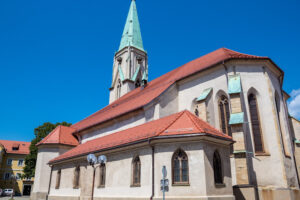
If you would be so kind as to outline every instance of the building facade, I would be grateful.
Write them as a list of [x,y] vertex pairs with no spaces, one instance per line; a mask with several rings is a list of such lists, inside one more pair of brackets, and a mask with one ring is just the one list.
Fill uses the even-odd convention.
[[4,140],[0,140],[0,189],[14,189],[16,195],[30,195],[31,189],[33,183],[33,179],[24,179],[21,177],[23,173],[23,169],[25,166],[25,158],[28,153],[29,155],[29,150],[30,142],[8,141]]
[[[300,199],[299,186],[299,150],[297,145],[299,132],[298,124],[289,117],[286,102],[288,97],[282,89],[284,73],[270,58],[245,54],[222,48],[203,56],[169,72],[154,80],[148,82],[148,58],[143,46],[135,1],[132,0],[119,49],[114,58],[112,84],[110,91],[110,104],[104,108],[68,128],[64,127],[54,131],[46,138],[38,144],[39,150],[35,177],[39,177],[34,186],[32,199],[161,199],[164,194],[161,190],[162,166],[166,167],[169,184],[165,193],[167,199],[260,199],[264,200],[275,199]],[[92,166],[87,163],[86,156],[92,153],[98,156],[103,155],[107,156],[107,162]]]

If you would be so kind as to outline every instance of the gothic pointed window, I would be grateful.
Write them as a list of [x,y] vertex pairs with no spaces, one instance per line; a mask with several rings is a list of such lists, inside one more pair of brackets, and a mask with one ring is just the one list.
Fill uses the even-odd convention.
[[230,115],[229,104],[228,98],[224,95],[222,95],[219,100],[218,104],[219,108],[220,124],[220,128],[222,131],[224,133],[231,136],[231,128],[229,124]]
[[250,116],[251,121],[252,131],[254,142],[255,151],[256,153],[260,152],[264,152],[264,149],[262,135],[260,122],[259,113],[258,109],[256,96],[254,94],[250,94],[248,97],[249,108]]
[[80,185],[80,168],[81,167],[77,166],[74,171],[73,187],[74,189],[78,189]]
[[179,149],[173,154],[172,161],[172,178],[173,184],[188,184],[189,180],[189,176],[188,161],[188,157],[186,153],[183,150]]
[[141,176],[141,164],[140,159],[137,155],[133,160],[132,165],[132,186],[140,186]]
[[215,150],[213,157],[213,162],[214,178],[215,184],[222,184],[223,182],[223,181],[222,164],[220,156],[218,152],[216,151]]
[[61,170],[59,170],[57,171],[56,182],[55,189],[59,189],[60,185],[61,177]]
[[121,88],[122,84],[121,86],[121,81],[122,80],[118,79],[117,89],[116,94],[116,99],[120,98],[121,94]]
[[106,168],[105,163],[101,163],[99,167],[99,176],[100,180],[99,178],[99,183],[98,187],[103,187],[105,186],[106,172]]

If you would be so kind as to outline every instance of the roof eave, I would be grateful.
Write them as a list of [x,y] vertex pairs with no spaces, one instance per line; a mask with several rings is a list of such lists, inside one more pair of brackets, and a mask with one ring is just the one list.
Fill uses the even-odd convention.
[[91,153],[98,153],[106,151],[112,150],[129,146],[147,142],[148,144],[152,143],[150,142],[156,140],[172,139],[181,138],[194,137],[205,136],[210,137],[229,142],[231,144],[235,142],[234,140],[229,138],[215,135],[207,133],[194,133],[190,134],[172,135],[157,136],[140,140],[131,142],[129,143],[119,145],[112,147],[102,149],[84,153],[72,156],[59,160],[54,160],[52,163],[51,161],[47,164],[52,165],[78,157],[79,157],[87,155]]

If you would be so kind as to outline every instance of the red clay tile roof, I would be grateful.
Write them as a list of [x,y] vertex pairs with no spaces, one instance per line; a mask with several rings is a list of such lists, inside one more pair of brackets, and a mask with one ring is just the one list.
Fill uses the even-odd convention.
[[41,141],[37,144],[37,146],[43,144],[62,144],[67,145],[76,146],[79,144],[77,139],[71,134],[77,130],[73,128],[60,125],[59,125]]
[[149,103],[165,91],[169,87],[175,82],[188,76],[214,66],[215,65],[224,61],[232,59],[266,59],[271,60],[267,57],[262,57],[244,54],[224,48],[220,48],[220,49],[203,56],[184,65],[158,78],[148,83],[145,88],[140,87],[128,93],[109,105],[100,110],[86,118],[71,126],[77,129],[77,132],[104,122],[127,113],[141,108]]
[[94,152],[109,149],[123,145],[128,145],[133,143],[138,142],[144,141],[148,139],[153,138],[160,136],[185,135],[188,134],[197,134],[201,133],[208,136],[219,137],[217,138],[228,140],[232,140],[232,138],[216,129],[207,123],[203,121],[187,110],[156,120],[148,122],[138,126],[121,131],[86,142],[86,143],[81,144],[56,158],[55,158],[49,162],[52,163],[66,159],[88,154]]
[[[30,152],[29,148],[31,143],[29,142],[16,141],[0,140],[0,144],[5,148],[6,153],[17,154],[29,154]],[[13,147],[18,149],[14,150],[13,150]]]

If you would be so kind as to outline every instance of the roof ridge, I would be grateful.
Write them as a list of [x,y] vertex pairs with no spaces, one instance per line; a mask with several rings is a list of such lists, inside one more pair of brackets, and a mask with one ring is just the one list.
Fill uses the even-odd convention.
[[188,111],[187,114],[188,112],[188,116],[196,127],[197,127],[200,132],[204,132],[203,128],[201,128],[195,120],[193,114],[192,113]]
[[61,125],[58,125],[59,128],[58,133],[58,141],[60,144],[61,140],[61,136],[62,130],[61,129]]
[[184,110],[176,114],[179,116],[174,117],[176,118],[172,120],[166,127],[162,128],[162,130],[157,132],[156,136],[158,136],[164,132],[166,130],[180,118],[186,111],[187,110]]

